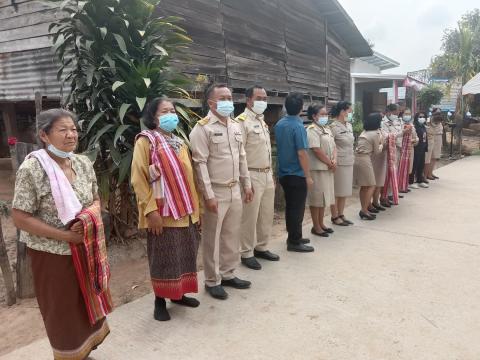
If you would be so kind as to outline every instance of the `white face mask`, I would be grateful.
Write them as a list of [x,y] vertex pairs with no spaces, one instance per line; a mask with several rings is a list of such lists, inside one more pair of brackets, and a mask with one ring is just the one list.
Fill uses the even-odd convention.
[[268,103],[265,101],[254,101],[253,108],[252,106],[252,111],[259,115],[263,114],[267,108],[268,107]]
[[403,121],[407,123],[409,123],[411,121],[412,117],[409,115],[404,115],[403,117]]
[[394,121],[398,120],[398,116],[396,115],[392,115],[388,118],[392,121]]
[[419,118],[418,121],[420,124],[424,124],[426,121],[426,119],[424,118]]

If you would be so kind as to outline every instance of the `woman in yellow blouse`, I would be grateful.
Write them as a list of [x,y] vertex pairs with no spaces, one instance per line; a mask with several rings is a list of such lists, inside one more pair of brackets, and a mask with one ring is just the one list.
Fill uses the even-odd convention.
[[131,181],[136,195],[139,214],[139,229],[147,229],[147,250],[151,279],[155,295],[154,319],[161,321],[170,320],[165,299],[169,299],[176,304],[192,307],[199,307],[199,302],[193,298],[186,297],[185,294],[198,292],[196,261],[199,242],[199,203],[189,151],[183,140],[173,134],[178,124],[178,118],[173,102],[162,98],[157,98],[147,105],[144,116],[144,123],[150,130],[139,133],[135,145],[132,166]]

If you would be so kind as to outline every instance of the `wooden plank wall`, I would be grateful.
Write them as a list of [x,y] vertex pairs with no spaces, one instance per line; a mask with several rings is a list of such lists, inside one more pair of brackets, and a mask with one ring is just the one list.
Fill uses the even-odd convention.
[[0,54],[28,50],[44,48],[51,46],[51,42],[48,37],[48,27],[52,21],[56,20],[56,9],[57,5],[46,4],[45,2],[30,0],[16,0],[13,7],[11,0],[0,0]]
[[[181,24],[188,32],[194,43],[189,50],[190,61],[177,59],[176,64],[182,71],[193,75],[200,74],[211,75],[216,79],[226,77],[229,85],[235,89],[243,89],[257,83],[265,86],[267,90],[280,92],[299,91],[317,97],[327,97],[326,50],[325,23],[319,9],[317,0],[297,0],[293,3],[286,0],[163,0],[160,5],[162,14],[182,16],[184,20]],[[334,63],[333,70],[350,73],[350,63],[340,56],[335,56],[330,59]],[[332,94],[339,94],[338,88]]]
[[328,38],[328,64],[329,72],[328,70],[329,78],[329,96],[331,99],[342,100],[350,100],[351,77],[350,74],[350,58],[345,49],[342,47],[341,42],[333,32],[329,31]]

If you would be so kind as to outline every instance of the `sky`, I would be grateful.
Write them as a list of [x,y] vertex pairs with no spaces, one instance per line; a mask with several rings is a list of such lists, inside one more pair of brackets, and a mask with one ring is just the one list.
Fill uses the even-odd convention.
[[374,50],[400,62],[400,67],[385,71],[387,73],[403,74],[412,71],[424,69],[429,66],[431,58],[435,55],[441,53],[441,42],[444,29],[456,27],[458,21],[462,15],[476,7],[480,7],[480,1],[476,0],[338,0],[354,21],[365,38],[374,43]]

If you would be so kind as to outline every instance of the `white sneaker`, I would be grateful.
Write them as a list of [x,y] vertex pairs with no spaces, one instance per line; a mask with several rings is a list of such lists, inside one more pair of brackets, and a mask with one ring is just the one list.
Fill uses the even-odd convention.
[[419,189],[419,188],[418,184],[414,183],[415,184],[411,184],[409,187],[409,189]]
[[429,185],[425,183],[420,183],[419,186],[423,188],[429,188]]

